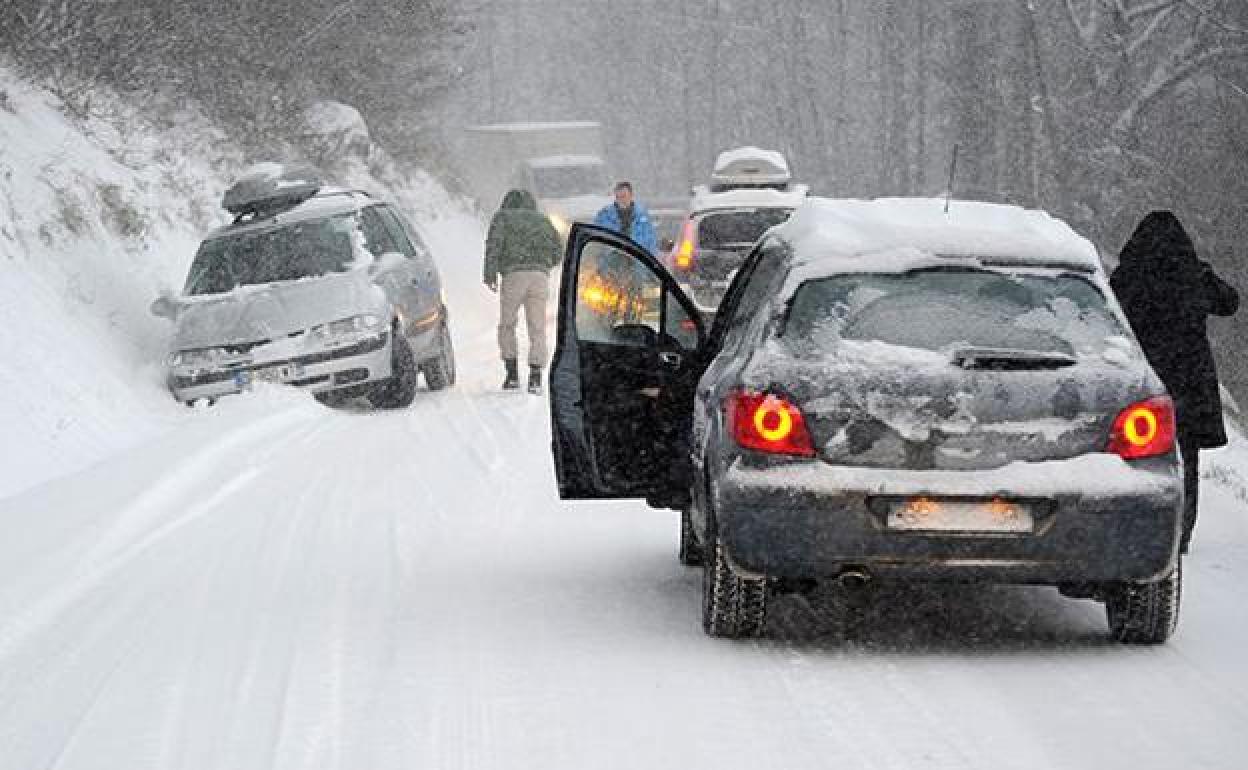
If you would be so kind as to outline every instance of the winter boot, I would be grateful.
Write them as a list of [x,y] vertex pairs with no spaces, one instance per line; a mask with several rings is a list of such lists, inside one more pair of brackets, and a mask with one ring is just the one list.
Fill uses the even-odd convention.
[[533,394],[540,394],[542,391],[542,368],[535,366],[530,366],[528,385],[528,391]]
[[502,385],[502,389],[507,390],[515,390],[519,388],[519,379],[517,363],[516,359],[504,359],[503,361],[505,368],[505,378]]

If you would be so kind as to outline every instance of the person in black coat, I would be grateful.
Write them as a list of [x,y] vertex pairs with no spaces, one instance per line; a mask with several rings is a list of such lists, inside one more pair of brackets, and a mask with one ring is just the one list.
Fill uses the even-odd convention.
[[1199,449],[1219,447],[1227,444],[1216,368],[1205,326],[1208,315],[1231,316],[1238,310],[1239,293],[1214,273],[1210,265],[1198,258],[1193,243],[1176,216],[1170,211],[1153,211],[1142,220],[1121,252],[1119,265],[1109,280],[1151,366],[1162,380],[1175,402],[1179,450],[1184,464],[1185,504],[1181,551],[1187,553],[1196,519],[1199,482],[1198,455]]

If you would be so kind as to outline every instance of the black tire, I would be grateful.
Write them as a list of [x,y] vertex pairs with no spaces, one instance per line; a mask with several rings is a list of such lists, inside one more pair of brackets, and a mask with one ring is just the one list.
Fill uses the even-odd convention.
[[693,526],[689,509],[683,509],[680,514],[679,550],[678,555],[680,564],[685,566],[698,567],[704,565],[703,550],[701,545],[698,541]]
[[1168,576],[1156,582],[1148,583],[1129,582],[1112,584],[1106,587],[1104,592],[1107,618],[1111,636],[1114,640],[1126,644],[1160,644],[1166,642],[1177,626],[1180,607],[1182,583],[1180,562]]
[[440,328],[439,339],[439,351],[438,355],[424,363],[421,368],[428,388],[433,391],[441,390],[454,384],[456,380],[456,371],[454,354],[452,342],[448,327],[444,322]]
[[735,574],[727,561],[722,543],[717,535],[712,535],[704,556],[702,620],[705,633],[712,637],[736,639],[761,636],[765,627],[768,592],[766,578],[743,578]]
[[418,371],[410,344],[405,335],[396,332],[393,336],[392,349],[392,365],[393,377],[380,384],[368,396],[370,403],[377,408],[392,409],[404,408],[410,405],[414,399],[418,380]]

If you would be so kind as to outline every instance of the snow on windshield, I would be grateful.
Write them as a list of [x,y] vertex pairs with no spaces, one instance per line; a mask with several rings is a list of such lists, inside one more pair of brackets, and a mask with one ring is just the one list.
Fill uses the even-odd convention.
[[188,295],[224,293],[241,286],[258,285],[318,276],[333,272],[344,272],[354,266],[362,249],[357,242],[360,237],[354,213],[294,223],[278,228],[243,232],[205,241],[198,251],[190,269],[185,290]]
[[1118,348],[1124,332],[1100,291],[1088,279],[1068,273],[1048,275],[959,270],[924,270],[901,274],[848,274],[807,282],[794,294],[783,336],[799,351],[826,352],[841,347],[847,341],[884,343],[893,346],[948,353],[958,348],[975,347],[1082,356],[1099,355]]

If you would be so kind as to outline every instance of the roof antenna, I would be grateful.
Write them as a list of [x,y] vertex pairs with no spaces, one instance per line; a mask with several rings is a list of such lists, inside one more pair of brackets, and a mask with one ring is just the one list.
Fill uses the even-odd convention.
[[950,210],[950,206],[956,179],[959,151],[960,145],[955,143],[953,149],[952,159],[949,177],[949,182],[947,190],[944,213],[948,214]]

